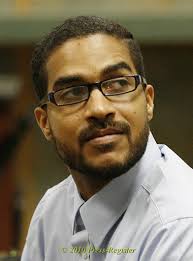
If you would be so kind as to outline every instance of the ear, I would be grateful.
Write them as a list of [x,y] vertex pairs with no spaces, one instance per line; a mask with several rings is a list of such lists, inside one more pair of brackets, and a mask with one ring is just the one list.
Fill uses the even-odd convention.
[[46,139],[50,141],[51,139],[52,141],[52,134],[48,118],[47,111],[44,109],[40,107],[36,107],[34,111],[35,116],[36,120],[44,135]]
[[148,121],[151,121],[152,117],[153,119],[154,103],[154,89],[152,85],[148,84],[145,89],[146,103],[147,113]]

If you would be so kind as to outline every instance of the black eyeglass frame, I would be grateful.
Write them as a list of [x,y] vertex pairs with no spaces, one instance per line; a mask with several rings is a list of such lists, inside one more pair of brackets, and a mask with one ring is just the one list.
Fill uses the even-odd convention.
[[[99,82],[87,84],[81,85],[69,86],[72,87],[87,87],[89,91],[88,96],[87,98],[77,102],[69,103],[63,105],[59,105],[56,103],[54,95],[59,91],[60,91],[67,88],[62,88],[56,91],[49,92],[42,100],[39,104],[38,106],[42,107],[46,105],[48,101],[56,105],[57,106],[63,106],[76,104],[84,101],[89,99],[91,90],[92,90],[92,87],[96,86],[101,92],[105,97],[112,96],[116,96],[135,91],[140,84],[145,88],[147,84],[147,82],[145,78],[138,74],[136,75],[126,75],[114,78],[107,79]],[[133,90],[120,93],[121,94],[105,94],[102,89],[101,86],[104,82],[111,80],[115,80],[117,79],[124,78],[127,77],[134,77],[135,81],[135,87]]]

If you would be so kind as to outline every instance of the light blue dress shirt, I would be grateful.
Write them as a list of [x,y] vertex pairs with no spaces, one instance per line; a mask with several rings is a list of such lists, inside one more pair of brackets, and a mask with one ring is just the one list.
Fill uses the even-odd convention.
[[193,261],[193,172],[191,168],[177,156],[174,152],[164,145],[157,145],[151,133],[150,133],[145,153],[136,165],[126,173],[114,179],[100,191],[85,202],[80,196],[72,177],[70,176],[65,180],[47,191],[35,210],[29,229],[25,245],[22,256],[22,261],[78,261],[82,260],[103,261],[123,261],[127,260],[136,261]]

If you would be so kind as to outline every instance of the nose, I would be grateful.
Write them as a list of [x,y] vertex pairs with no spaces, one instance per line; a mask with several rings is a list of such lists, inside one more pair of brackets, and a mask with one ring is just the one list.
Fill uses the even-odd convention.
[[97,120],[102,122],[108,118],[113,118],[115,115],[115,109],[111,101],[106,97],[103,94],[98,88],[95,88],[90,92],[90,96],[87,102],[86,107],[86,119],[89,121]]

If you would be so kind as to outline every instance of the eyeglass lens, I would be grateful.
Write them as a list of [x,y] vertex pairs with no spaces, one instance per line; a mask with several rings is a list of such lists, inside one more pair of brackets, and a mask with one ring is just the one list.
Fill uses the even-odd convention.
[[[55,101],[57,105],[61,105],[77,103],[85,100],[88,99],[89,95],[89,87],[85,85],[86,86],[78,86],[66,88],[58,91],[54,93],[54,95]],[[135,88],[135,77],[120,77],[122,78],[118,78],[105,81],[101,83],[101,89],[104,95],[108,96],[112,96],[122,94],[133,91]]]

